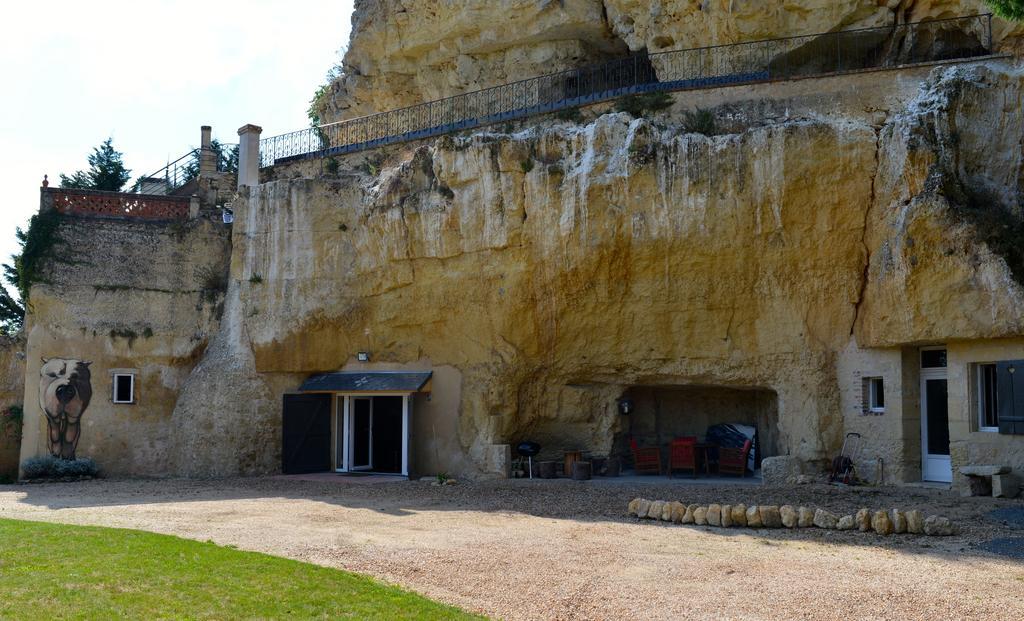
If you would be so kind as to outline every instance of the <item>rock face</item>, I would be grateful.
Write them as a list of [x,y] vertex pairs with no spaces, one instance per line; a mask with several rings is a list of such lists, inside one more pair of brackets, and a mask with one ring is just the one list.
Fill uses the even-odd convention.
[[[674,111],[655,122],[614,112],[581,124],[536,122],[520,132],[488,131],[403,146],[388,152],[341,157],[336,176],[309,178],[298,163],[235,202],[233,278],[241,283],[244,320],[258,372],[279,391],[295,388],[294,378],[347,365],[355,351],[370,348],[381,363],[451,368],[459,386],[442,438],[446,451],[418,450],[418,455],[443,455],[437,468],[461,476],[492,476],[487,451],[527,434],[543,445],[610,453],[626,431],[614,402],[632,386],[650,384],[744,387],[761,390],[777,405],[776,451],[803,462],[826,459],[835,452],[843,433],[834,359],[852,337],[865,348],[961,338],[995,338],[1024,333],[1024,294],[1003,257],[979,243],[977,227],[940,190],[944,180],[984,187],[1015,187],[1022,168],[1012,145],[987,152],[982,146],[997,138],[988,120],[1001,103],[1020,98],[1022,79],[1015,71],[977,65],[937,70],[908,101],[894,95],[881,119],[850,112],[831,116],[787,100],[736,103],[718,135],[690,133]],[[1009,137],[1020,137],[1010,114],[1003,129]],[[263,284],[244,285],[257,273]],[[957,169],[962,161],[987,163]]]
[[[802,0],[786,5],[761,0],[741,3],[716,1],[697,3],[690,0],[566,0],[472,0],[455,4],[418,0],[359,0],[355,5],[351,38],[344,58],[342,75],[335,79],[320,106],[322,118],[327,122],[383,111],[571,68],[643,50],[654,52],[809,34],[986,12],[981,0],[898,0],[882,4],[874,0]],[[994,34],[997,42],[1019,36],[1021,29],[997,20]]]
[[763,459],[761,466],[762,482],[766,485],[783,485],[789,483],[801,474],[802,467],[799,459],[793,456],[774,456]]

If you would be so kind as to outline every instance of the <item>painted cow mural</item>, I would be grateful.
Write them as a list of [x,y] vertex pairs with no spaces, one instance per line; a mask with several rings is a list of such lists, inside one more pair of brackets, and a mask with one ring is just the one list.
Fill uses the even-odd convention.
[[44,359],[40,372],[39,395],[40,405],[47,419],[49,453],[55,457],[71,460],[75,459],[75,454],[80,434],[81,418],[89,404],[92,394],[91,380],[89,366],[90,362],[73,359],[54,358]]

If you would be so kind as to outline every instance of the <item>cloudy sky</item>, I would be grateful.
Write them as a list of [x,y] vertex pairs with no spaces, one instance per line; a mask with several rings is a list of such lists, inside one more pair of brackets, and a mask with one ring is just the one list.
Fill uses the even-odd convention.
[[214,137],[229,143],[237,143],[237,129],[248,122],[264,127],[264,137],[301,128],[308,124],[305,113],[310,97],[348,40],[353,0],[165,0],[89,2],[60,0],[5,5],[0,25],[0,184],[5,194],[0,210],[0,257],[5,263],[16,248],[14,233],[38,208],[38,188],[45,173],[53,180],[87,166],[86,156],[109,135],[135,176],[152,172],[198,145],[200,125],[212,125]]

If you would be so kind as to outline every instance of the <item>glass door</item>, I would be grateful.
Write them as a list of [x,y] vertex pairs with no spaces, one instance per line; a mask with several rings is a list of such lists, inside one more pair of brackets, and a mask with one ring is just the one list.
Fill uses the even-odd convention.
[[948,387],[945,349],[929,348],[922,351],[921,388],[921,416],[922,480],[948,483],[952,481],[949,439]]

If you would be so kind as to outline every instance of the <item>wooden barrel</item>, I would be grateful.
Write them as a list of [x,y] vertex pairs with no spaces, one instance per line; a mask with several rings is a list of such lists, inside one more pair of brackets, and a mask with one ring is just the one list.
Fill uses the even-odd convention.
[[591,462],[583,461],[577,461],[573,463],[572,470],[572,480],[590,480],[592,476],[592,466]]
[[555,461],[542,461],[537,463],[539,479],[553,479],[557,477],[557,466],[559,462]]
[[582,460],[582,451],[567,451],[564,455],[564,476],[571,477],[573,473],[573,464]]

